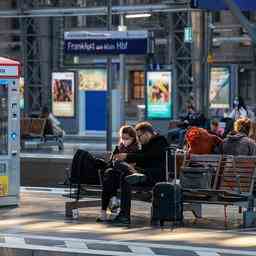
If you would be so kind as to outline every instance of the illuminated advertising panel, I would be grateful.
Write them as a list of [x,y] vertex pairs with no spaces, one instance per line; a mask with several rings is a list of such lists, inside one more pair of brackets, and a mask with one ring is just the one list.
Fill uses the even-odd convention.
[[107,76],[106,69],[85,69],[79,71],[79,90],[90,91],[106,91],[107,89]]
[[222,108],[220,109],[225,109],[230,107],[230,96],[231,76],[230,69],[227,67],[211,67],[210,78],[209,99],[209,107],[213,109],[217,109]]
[[146,88],[146,111],[148,119],[170,119],[172,116],[171,106],[172,78],[172,73],[169,71],[147,71]]
[[62,117],[73,117],[74,115],[74,105],[75,107],[74,100],[74,73],[72,72],[55,72],[53,73],[52,74],[52,107],[53,113],[55,116]]
[[20,109],[24,109],[24,78],[22,77],[20,77],[19,84],[19,95],[20,99],[19,101]]

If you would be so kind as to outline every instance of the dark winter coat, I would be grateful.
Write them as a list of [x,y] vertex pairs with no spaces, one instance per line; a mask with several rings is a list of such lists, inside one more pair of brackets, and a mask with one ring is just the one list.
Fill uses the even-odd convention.
[[222,147],[222,153],[226,155],[256,155],[256,143],[251,139],[249,137],[242,133],[235,133],[237,134],[232,134],[228,135],[226,139],[224,141]]
[[126,162],[136,163],[136,167],[139,168],[143,169],[146,175],[148,175],[152,182],[155,183],[153,182],[163,181],[165,176],[165,152],[168,145],[167,141],[165,137],[160,135],[154,135],[150,140],[149,142],[143,145],[142,146],[141,150],[136,153],[129,153],[128,152]]

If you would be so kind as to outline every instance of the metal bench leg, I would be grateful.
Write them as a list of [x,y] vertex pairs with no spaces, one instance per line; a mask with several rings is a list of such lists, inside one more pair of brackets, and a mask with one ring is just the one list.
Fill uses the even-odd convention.
[[191,206],[193,215],[197,218],[202,218],[202,204],[192,203]]
[[224,205],[224,224],[226,228],[227,226],[228,219],[227,212],[227,205]]

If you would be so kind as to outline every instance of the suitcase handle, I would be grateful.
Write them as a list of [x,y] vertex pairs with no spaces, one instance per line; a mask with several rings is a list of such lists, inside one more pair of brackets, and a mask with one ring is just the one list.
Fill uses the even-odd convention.
[[177,151],[178,147],[176,145],[173,145],[169,146],[166,150],[166,157],[165,161],[166,165],[165,167],[166,171],[165,173],[166,177],[166,182],[169,182],[169,153],[173,152],[174,150],[174,185],[176,185],[177,181],[177,170],[176,161]]

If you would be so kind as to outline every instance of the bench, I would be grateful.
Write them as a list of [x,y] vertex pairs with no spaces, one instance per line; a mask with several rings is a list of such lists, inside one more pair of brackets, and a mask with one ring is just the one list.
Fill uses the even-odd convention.
[[44,118],[21,118],[21,148],[25,148],[26,143],[33,143],[37,145],[37,147],[42,146],[40,145],[54,146],[58,146],[58,150],[63,150],[63,141],[62,137],[52,134],[45,134],[46,125],[48,120]]
[[243,213],[243,225],[246,227],[252,226],[256,220],[256,214],[254,211],[256,188],[255,184],[256,166],[256,157],[252,156],[225,156],[217,155],[213,156],[205,155],[192,155],[191,160],[187,160],[184,162],[184,166],[188,166],[192,163],[197,163],[207,167],[211,166],[215,170],[213,173],[213,181],[210,189],[184,189],[184,202],[203,204],[215,204],[224,206],[225,220],[225,225],[227,225],[227,213],[226,208],[230,205],[238,206],[240,211],[245,210]]
[[[78,187],[78,190],[82,188],[82,192],[78,194],[80,194],[80,196],[77,196],[77,192],[71,194],[70,199],[72,196],[74,200],[65,202],[65,216],[68,217],[72,217],[72,211],[75,209],[87,207],[93,207],[100,206],[102,200],[98,199],[93,199],[95,200],[88,199],[84,200],[80,200],[80,197],[97,196],[99,197],[101,195],[102,187],[101,185],[93,185],[83,184],[82,187]],[[143,201],[147,202],[151,202],[152,198],[152,187],[137,187],[133,186],[132,195],[132,199],[135,200]],[[184,204],[184,211],[192,211],[195,217],[201,217],[201,205],[196,203],[191,202],[193,203],[188,203]],[[179,154],[177,158],[176,159],[176,164],[177,166],[181,166],[183,162],[184,156],[183,154]],[[107,160],[110,154],[109,152],[105,157]],[[99,178],[101,181],[100,176],[101,178],[100,172],[99,174]]]

